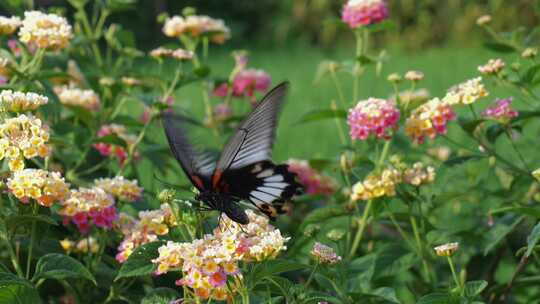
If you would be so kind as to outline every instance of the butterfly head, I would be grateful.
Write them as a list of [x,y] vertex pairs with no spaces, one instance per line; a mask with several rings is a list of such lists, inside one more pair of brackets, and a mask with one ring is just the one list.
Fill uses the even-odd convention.
[[224,213],[232,220],[240,224],[249,224],[249,219],[243,208],[241,208],[233,198],[227,195],[220,193],[208,191],[203,191],[198,194],[195,199],[204,203],[211,209]]

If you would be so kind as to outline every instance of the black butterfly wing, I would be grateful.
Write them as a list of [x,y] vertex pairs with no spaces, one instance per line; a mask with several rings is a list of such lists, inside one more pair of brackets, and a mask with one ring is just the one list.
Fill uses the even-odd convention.
[[171,113],[163,113],[162,120],[169,145],[176,159],[177,159],[185,173],[195,187],[200,191],[210,188],[210,180],[215,168],[215,161],[212,155],[193,146],[188,136],[186,125],[193,122],[187,117]]
[[285,82],[278,85],[264,96],[259,103],[240,125],[225,147],[217,163],[216,169],[212,177],[212,187],[218,191],[249,201],[253,204],[262,212],[272,218],[283,212],[282,205],[302,188],[295,180],[295,175],[287,170],[287,165],[276,165],[271,162],[271,152],[275,136],[277,121],[289,84]]

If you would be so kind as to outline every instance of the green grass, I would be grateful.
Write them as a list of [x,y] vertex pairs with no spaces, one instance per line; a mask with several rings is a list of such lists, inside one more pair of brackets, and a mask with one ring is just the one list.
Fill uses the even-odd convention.
[[[337,99],[337,92],[329,77],[324,78],[319,84],[314,85],[314,78],[318,63],[324,59],[347,60],[352,50],[340,50],[332,54],[325,54],[320,50],[306,47],[251,52],[250,66],[263,69],[271,73],[274,85],[283,80],[289,80],[292,86],[280,121],[274,153],[275,160],[284,160],[288,158],[323,158],[335,156],[340,150],[341,145],[334,120],[328,120],[303,124],[295,124],[306,112],[317,109],[329,109],[331,101]],[[392,54],[382,69],[381,75],[376,77],[373,65],[365,71],[360,83],[360,98],[375,97],[386,98],[393,92],[391,85],[386,79],[387,75],[393,72],[403,73],[412,69],[423,71],[426,77],[418,86],[427,88],[433,96],[441,96],[451,86],[478,74],[475,68],[489,59],[490,54],[480,49],[431,49],[419,54]],[[201,95],[196,84],[176,94],[180,103],[191,108],[202,117],[203,113]],[[227,75],[232,67],[233,63],[232,57],[225,53],[219,53],[211,57],[210,64],[215,72],[221,75]],[[352,97],[352,76],[343,72],[338,75],[347,99]],[[348,127],[343,124],[346,133]],[[354,104],[350,99],[349,106]]]

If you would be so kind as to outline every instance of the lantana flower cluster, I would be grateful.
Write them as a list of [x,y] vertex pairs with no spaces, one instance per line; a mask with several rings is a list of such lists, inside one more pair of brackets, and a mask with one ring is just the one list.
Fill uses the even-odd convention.
[[466,81],[455,86],[450,88],[443,100],[450,105],[460,104],[465,105],[471,104],[481,98],[489,95],[488,91],[487,91],[482,83],[482,77],[478,77]]
[[484,65],[478,67],[478,71],[483,74],[489,75],[493,75],[497,74],[505,67],[505,63],[502,59],[498,58],[496,59],[491,59]]
[[101,102],[99,96],[93,90],[87,89],[72,88],[67,86],[59,86],[54,88],[54,91],[57,95],[61,103],[65,105],[81,107],[87,110],[91,111],[95,111],[99,109],[101,105]]
[[[197,297],[203,299],[211,298],[217,300],[224,300],[232,295],[229,294],[235,291],[235,280],[240,280],[242,277],[239,269],[238,262],[243,261],[259,261],[270,258],[274,258],[279,252],[286,249],[285,244],[288,239],[283,237],[279,230],[270,225],[267,218],[250,210],[246,211],[250,221],[249,224],[242,226],[232,221],[225,216],[212,235],[207,235],[202,239],[198,239],[190,243],[182,243],[170,242],[159,248],[159,257],[152,261],[157,265],[157,274],[162,274],[171,271],[183,271],[183,278],[177,281],[177,285],[185,286],[193,289]],[[229,280],[230,276],[236,279]]]
[[256,91],[263,92],[267,90],[271,83],[271,78],[269,74],[262,70],[258,69],[246,69],[238,72],[234,77],[232,84],[232,88],[229,88],[228,84],[224,83],[217,87],[214,92],[214,95],[220,97],[225,97],[229,94],[229,90],[233,90],[231,92],[232,96],[238,97],[242,97],[247,96],[252,97]]
[[319,172],[313,168],[309,165],[308,161],[304,160],[291,159],[287,161],[289,171],[297,174],[299,183],[304,186],[304,191],[306,194],[317,195],[332,195],[336,191],[337,185],[336,181],[332,178]]
[[388,167],[380,172],[371,173],[362,181],[357,182],[352,188],[351,198],[353,201],[364,200],[368,200],[385,196],[395,196],[396,192],[396,187],[402,180],[402,175],[400,171],[392,167]]
[[186,17],[178,16],[174,16],[167,19],[163,27],[163,32],[166,36],[178,38],[184,35],[188,35],[192,37],[199,37],[203,35],[208,35],[211,42],[222,44],[225,40],[230,38],[230,30],[221,19],[215,19],[208,16],[198,15],[191,15]]
[[507,124],[511,120],[519,115],[518,111],[511,108],[512,98],[503,99],[497,100],[495,104],[489,107],[483,112],[483,116],[487,118],[493,119],[503,124]]
[[144,211],[139,212],[139,219],[137,220],[124,213],[121,213],[118,220],[119,228],[125,237],[118,248],[118,252],[116,256],[117,261],[121,263],[126,261],[136,248],[150,242],[156,241],[159,236],[167,234],[169,231],[169,227],[173,227],[177,225],[177,220],[169,203],[161,204],[161,209]]
[[30,92],[24,93],[24,92],[8,90],[3,90],[0,94],[0,105],[3,111],[7,111],[16,112],[29,111],[34,110],[43,105],[48,103],[48,97],[36,93]]
[[94,183],[95,186],[104,190],[108,193],[112,195],[116,198],[121,201],[130,202],[134,202],[138,200],[142,197],[143,188],[138,186],[137,180],[130,180],[126,179],[122,176],[117,176],[113,178],[100,178],[95,180]]
[[353,29],[363,26],[366,26],[380,22],[389,17],[388,6],[384,0],[349,0],[344,6],[342,12],[341,19],[346,23]]
[[54,14],[46,14],[39,11],[28,11],[24,13],[24,18],[19,33],[20,41],[29,45],[34,45],[40,48],[44,48],[56,50],[66,47],[73,36],[71,27],[65,18]]
[[65,252],[69,253],[73,252],[74,253],[97,253],[100,247],[98,241],[94,237],[88,236],[90,237],[85,237],[77,241],[75,241],[68,239],[61,240],[60,243],[61,246]]
[[[128,133],[126,127],[122,125],[116,124],[108,124],[101,127],[97,134],[98,138],[100,137],[104,137],[108,135],[115,135],[119,138],[125,141],[128,147],[133,144],[136,140],[136,136]],[[120,160],[120,164],[124,162],[128,155],[128,153],[124,147],[118,145],[107,143],[103,143],[99,142],[101,143],[96,143],[92,146],[99,151],[101,155],[106,156],[114,156]]]
[[375,98],[370,98],[366,100],[359,101],[355,107],[349,110],[347,123],[348,122],[352,139],[365,140],[372,134],[378,138],[390,139],[391,135],[389,130],[396,130],[398,127],[397,123],[399,122],[400,113],[393,102],[387,100]]
[[338,255],[333,248],[323,244],[319,242],[316,242],[313,247],[310,253],[317,261],[317,263],[331,265],[333,265],[337,263],[342,260],[341,256]]
[[50,137],[47,126],[42,124],[41,120],[31,115],[25,115],[23,114],[16,117],[6,119],[0,126],[0,160],[5,157],[9,159],[9,166],[10,170],[15,171],[22,170],[25,166],[23,158],[29,159],[37,156],[44,157],[49,156],[50,147],[46,144]]
[[412,111],[410,117],[406,119],[405,128],[406,134],[411,137],[416,142],[423,143],[426,137],[432,139],[441,134],[446,134],[447,130],[447,123],[457,117],[450,104],[438,98],[433,98]]
[[26,169],[13,172],[13,176],[8,179],[7,186],[10,191],[17,199],[23,203],[29,203],[29,199],[33,199],[39,204],[46,207],[50,207],[55,202],[61,202],[65,200],[69,194],[69,186],[59,172],[50,172],[39,169]]
[[194,53],[192,51],[188,51],[180,48],[176,49],[170,49],[162,47],[158,47],[160,48],[155,49],[150,52],[150,55],[155,58],[161,58],[168,57],[173,58],[179,60],[190,60],[194,57]]
[[20,18],[15,16],[9,17],[0,16],[0,35],[9,35],[14,33],[22,24],[21,20]]
[[66,225],[72,222],[75,224],[81,233],[87,233],[91,227],[92,224],[99,228],[109,229],[113,227],[113,223],[117,218],[117,213],[114,198],[103,190],[103,189],[95,187],[91,188],[82,188],[71,190],[69,198],[62,203],[62,208],[59,212],[60,215],[64,216],[64,224]]
[[435,173],[435,168],[431,166],[426,166],[420,162],[415,162],[411,168],[408,168],[403,171],[403,181],[414,186],[420,186],[425,184],[432,183],[435,179],[436,174]]

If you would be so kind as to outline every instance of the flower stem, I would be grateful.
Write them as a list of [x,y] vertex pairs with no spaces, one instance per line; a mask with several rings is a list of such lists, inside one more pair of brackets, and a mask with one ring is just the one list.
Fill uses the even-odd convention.
[[431,281],[431,276],[427,262],[426,257],[425,259],[424,251],[422,243],[417,225],[416,219],[411,215],[409,217],[413,231],[417,246],[418,254],[419,254],[422,261],[422,265],[425,273],[426,278],[430,283]]
[[16,272],[19,277],[24,278],[24,275],[22,270],[19,264],[17,256],[9,239],[6,237],[4,240],[8,249],[11,261],[14,268]]
[[[347,142],[343,128],[340,122],[338,117],[335,117],[334,119],[338,132],[342,145],[346,145]],[[331,109],[334,111],[338,110],[337,109],[336,104],[334,100],[332,100],[331,105]]]
[[391,140],[387,140],[384,145],[377,164],[377,169],[380,169],[384,163],[384,161],[386,157],[388,154],[389,148],[391,144]]
[[[35,220],[32,221],[31,231],[30,242],[27,259],[26,268],[26,279],[29,279],[30,275],[31,263],[33,253],[33,249],[35,244],[36,226],[37,225]],[[36,216],[38,208],[38,205],[34,203],[32,207],[32,215]]]
[[505,132],[510,142],[512,147],[518,156],[518,157],[522,163],[525,169],[529,171],[528,166],[525,160],[525,159],[521,153],[517,148],[511,134],[511,130],[507,129],[506,128]]
[[364,231],[367,225],[367,221],[372,205],[372,200],[368,200],[366,207],[364,209],[362,217],[355,236],[353,242],[349,255],[350,258],[355,254],[362,239]]
[[463,293],[463,289],[457,275],[451,256],[448,256],[447,259],[449,265],[451,270],[454,281],[460,292],[461,295]]

